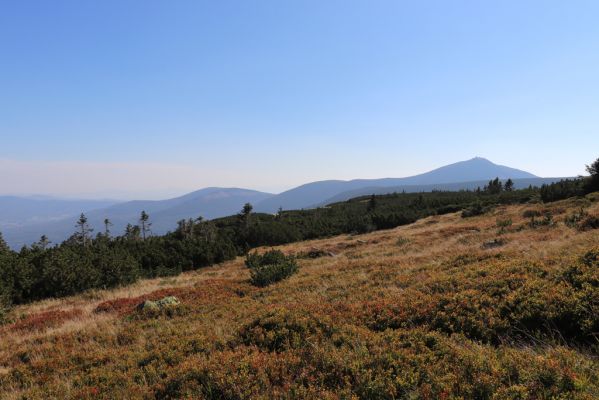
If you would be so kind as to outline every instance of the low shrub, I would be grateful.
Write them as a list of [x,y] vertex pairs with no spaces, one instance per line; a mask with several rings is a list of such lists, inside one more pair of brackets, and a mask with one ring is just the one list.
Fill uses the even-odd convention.
[[522,213],[523,218],[532,218],[539,217],[542,215],[540,211],[532,209],[527,209]]
[[529,225],[531,228],[535,228],[544,226],[548,227],[555,226],[556,224],[551,213],[547,211],[543,214],[543,219],[536,219],[535,216],[532,216]]
[[291,256],[285,256],[281,251],[275,250],[271,250],[262,255],[255,253],[249,254],[246,258],[246,266],[250,269],[251,277],[251,283],[256,286],[263,287],[287,278],[294,274],[298,271],[298,266],[295,259]]
[[599,217],[593,216],[589,216],[580,222],[579,226],[579,230],[580,230],[584,231],[594,229],[599,229]]
[[462,211],[461,216],[463,218],[467,218],[482,215],[490,211],[490,207],[484,207],[481,203],[477,203],[467,208]]
[[577,211],[567,216],[564,220],[565,225],[571,228],[578,228],[578,224],[586,217],[588,216],[588,214],[581,206],[580,210]]
[[40,331],[57,326],[68,320],[78,317],[83,313],[81,309],[72,309],[67,311],[57,310],[52,310],[30,315],[16,322],[10,326],[11,330],[22,331]]
[[377,332],[348,328],[338,334],[339,341],[326,341],[315,346],[278,352],[263,351],[253,346],[240,346],[206,355],[196,355],[166,371],[164,384],[157,385],[153,398],[162,399],[188,398],[223,399],[276,398],[313,399],[522,399],[593,399],[593,384],[588,380],[596,377],[592,362],[577,359],[574,352],[565,348],[551,349],[539,354],[531,351],[521,351],[502,347],[496,348],[469,342],[460,335],[449,337],[437,332],[428,332],[418,329]]
[[418,327],[437,330],[449,334],[462,334],[470,339],[497,345],[503,342],[526,343],[530,341],[552,341],[573,346],[592,346],[599,331],[599,315],[596,310],[599,306],[599,248],[584,254],[581,258],[563,266],[562,271],[550,272],[546,266],[531,264],[504,264],[501,257],[475,258],[458,257],[449,264],[447,274],[429,281],[418,290],[414,288],[402,292],[402,294],[364,303],[362,312],[355,313],[367,328],[380,333],[388,329],[408,329]]
[[323,339],[321,338],[331,336],[332,330],[328,325],[313,315],[305,311],[294,311],[282,308],[276,308],[265,313],[248,324],[244,325],[239,332],[239,338],[242,343],[246,345],[254,345],[264,350],[277,352],[304,347],[308,344]]
[[499,229],[499,234],[505,233],[507,229],[508,228],[512,225],[512,221],[509,217],[508,219],[498,219],[497,218],[496,225]]
[[440,215],[457,212],[462,210],[462,207],[459,205],[452,204],[450,205],[443,206],[438,209],[437,210],[437,214]]
[[315,259],[323,257],[332,256],[332,254],[330,251],[326,251],[321,249],[317,249],[313,248],[306,252],[303,252],[296,255],[296,257],[300,258],[311,259]]
[[396,245],[400,247],[402,247],[406,245],[410,242],[410,239],[403,237],[399,237],[396,242]]

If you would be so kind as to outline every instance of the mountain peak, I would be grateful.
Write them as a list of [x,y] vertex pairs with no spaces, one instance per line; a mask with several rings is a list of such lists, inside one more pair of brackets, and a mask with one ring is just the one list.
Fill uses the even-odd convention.
[[503,179],[512,178],[512,179],[531,178],[536,178],[536,176],[525,171],[497,164],[485,158],[477,156],[469,160],[454,163],[433,170],[429,172],[404,179],[416,184],[428,184],[451,183],[492,179],[496,177]]
[[348,181],[324,181],[308,183],[264,200],[256,205],[255,209],[259,211],[273,212],[280,207],[287,209],[296,209],[314,206],[343,193],[364,194],[359,192],[360,189],[372,190],[372,188],[424,185],[449,184],[478,181],[485,182],[496,177],[503,179],[526,179],[537,178],[536,176],[525,171],[496,164],[485,158],[477,156],[471,159],[450,164],[419,175],[401,178],[369,179],[363,179]]

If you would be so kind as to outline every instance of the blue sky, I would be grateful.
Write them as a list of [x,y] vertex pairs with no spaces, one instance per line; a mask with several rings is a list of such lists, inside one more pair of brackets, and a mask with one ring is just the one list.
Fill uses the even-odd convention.
[[313,180],[409,176],[477,155],[542,176],[569,176],[584,173],[584,165],[599,157],[599,2],[593,1],[140,1],[23,1],[1,3],[0,9],[0,194],[45,194],[90,197],[165,197],[208,186],[234,186],[278,191]]

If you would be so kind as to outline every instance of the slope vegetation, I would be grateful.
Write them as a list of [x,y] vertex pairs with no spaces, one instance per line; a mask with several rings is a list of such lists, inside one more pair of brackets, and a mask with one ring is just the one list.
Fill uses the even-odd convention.
[[[183,398],[218,399],[282,398],[337,399],[594,399],[599,397],[599,370],[597,333],[599,329],[599,235],[593,224],[583,222],[599,214],[599,196],[592,194],[585,198],[552,203],[499,206],[483,215],[466,218],[457,213],[429,217],[399,228],[352,236],[345,235],[281,246],[280,251],[298,257],[299,272],[286,280],[264,287],[252,286],[243,258],[171,278],[147,280],[112,291],[95,291],[58,300],[47,300],[18,307],[12,311],[13,322],[0,327],[0,397],[8,399],[83,398]],[[182,303],[164,312],[144,313],[135,308],[146,299],[155,300],[174,295]]]

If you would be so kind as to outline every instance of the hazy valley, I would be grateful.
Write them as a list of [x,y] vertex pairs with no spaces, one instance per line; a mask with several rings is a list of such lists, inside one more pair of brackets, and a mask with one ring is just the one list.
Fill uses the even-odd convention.
[[201,217],[208,219],[224,217],[235,213],[246,203],[251,203],[257,212],[276,213],[279,209],[290,210],[313,208],[364,195],[400,192],[429,192],[435,190],[455,191],[460,190],[474,190],[485,185],[490,178],[498,177],[503,180],[511,178],[518,189],[557,181],[562,178],[540,178],[524,171],[495,164],[485,159],[476,157],[470,160],[456,163],[422,174],[405,178],[359,179],[348,181],[333,180],[308,183],[276,195],[252,190],[235,188],[206,188],[175,198],[158,201],[130,201],[126,202],[82,200],[38,199],[25,199],[17,197],[0,197],[0,229],[9,245],[16,249],[35,242],[44,234],[54,243],[59,243],[72,235],[75,223],[80,214],[85,213],[92,228],[96,233],[104,231],[104,219],[110,219],[112,233],[119,235],[123,233],[127,224],[137,225],[140,211],[145,211],[152,216],[152,234],[161,235],[176,228],[178,220]]

